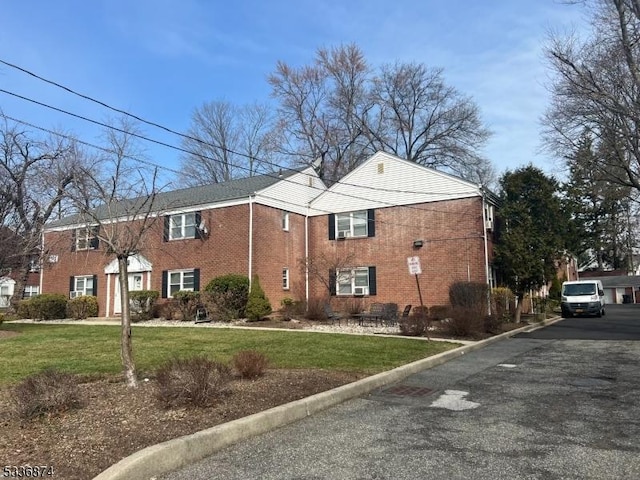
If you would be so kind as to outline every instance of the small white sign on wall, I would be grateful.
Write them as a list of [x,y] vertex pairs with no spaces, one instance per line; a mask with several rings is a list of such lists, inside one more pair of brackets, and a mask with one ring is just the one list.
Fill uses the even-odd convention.
[[407,262],[409,270],[410,275],[417,275],[422,273],[421,269],[420,258],[416,256],[412,257],[407,257]]

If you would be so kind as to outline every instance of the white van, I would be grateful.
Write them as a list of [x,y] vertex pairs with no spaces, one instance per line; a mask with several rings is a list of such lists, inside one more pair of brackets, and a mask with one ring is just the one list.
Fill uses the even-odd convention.
[[574,315],[596,315],[598,318],[605,314],[605,300],[603,287],[601,280],[582,280],[578,281],[567,281],[562,284],[561,301],[561,310],[563,318],[570,317]]

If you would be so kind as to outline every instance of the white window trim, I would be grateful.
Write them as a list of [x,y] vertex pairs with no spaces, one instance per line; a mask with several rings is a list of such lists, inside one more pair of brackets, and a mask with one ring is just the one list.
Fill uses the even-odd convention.
[[[94,294],[93,275],[83,275],[79,276],[74,276],[74,292],[76,292],[76,296],[85,296]],[[78,280],[84,279],[84,286],[82,289],[78,288]],[[87,282],[90,280],[92,284],[91,289],[91,294],[87,293],[88,289],[87,288]],[[77,294],[80,293],[80,295]]]
[[[96,237],[95,232],[93,227],[84,227],[75,229],[75,250],[80,251],[91,250],[95,249],[92,246],[93,241]],[[81,241],[84,242],[84,246],[79,245]]]
[[[367,237],[369,232],[368,217],[368,210],[358,210],[360,211],[355,211],[335,214],[335,237],[340,239],[340,232],[344,232],[346,234],[345,237],[352,238],[362,238]],[[365,233],[363,234],[355,235],[354,220],[354,215],[364,213],[365,219]],[[349,221],[349,230],[343,230],[345,231],[339,229],[340,218],[346,218],[348,215]]]
[[[169,216],[169,240],[178,240],[195,238],[196,234],[197,227],[196,222],[196,212],[187,212],[189,213],[173,214]],[[178,228],[178,225],[174,225],[174,219],[178,219],[176,218],[180,218],[180,236],[174,236],[174,228]],[[186,232],[187,228],[193,226],[194,233],[193,236],[187,236]],[[187,225],[187,216],[193,216],[193,223]]]
[[39,295],[39,286],[31,285],[26,285],[24,289],[23,296],[23,298],[29,298],[33,296]]
[[282,273],[282,282],[283,290],[289,290],[290,288],[289,268],[283,268]]
[[[173,298],[173,294],[171,293],[171,289],[172,285],[179,285],[178,291],[194,291],[194,287],[188,288],[184,288],[184,277],[185,273],[191,273],[193,276],[194,285],[195,283],[195,269],[184,269],[180,270],[171,270],[167,271],[167,298]],[[171,284],[171,278],[172,274],[177,274],[176,273],[180,274],[180,284]]]
[[[364,288],[362,295],[369,295],[369,267],[355,267],[350,269],[338,269],[336,272],[336,285],[335,290],[337,296],[354,296],[356,287],[360,287]],[[340,281],[341,275],[348,275],[350,280],[350,292],[341,293],[340,288],[341,283]],[[362,271],[366,272],[367,286],[358,285],[356,286],[356,271]]]

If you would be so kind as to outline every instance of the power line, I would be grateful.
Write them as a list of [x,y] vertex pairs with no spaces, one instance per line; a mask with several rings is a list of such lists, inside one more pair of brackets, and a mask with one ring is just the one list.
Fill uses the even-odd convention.
[[[207,146],[211,147],[251,160],[261,160],[280,168],[288,169],[289,167],[277,163],[267,162],[263,159],[255,158],[249,155],[218,145],[214,144],[193,136],[177,131],[153,121],[148,120],[119,108],[110,105],[102,101],[85,94],[78,92],[71,88],[54,81],[41,76],[31,71],[2,59],[0,59],[0,63],[15,69],[44,82],[113,111],[132,118],[140,122],[157,128],[182,138],[188,139]],[[336,183],[347,186],[353,186],[361,188],[392,193],[421,194],[425,192],[404,191],[379,187],[371,187],[346,183],[339,180]],[[27,101],[32,101],[41,105],[61,112],[69,114],[78,118],[110,128],[114,127],[63,111],[38,102],[4,90],[0,90],[5,93],[19,97]],[[185,153],[197,156],[203,156],[165,143],[144,138],[144,139],[163,146],[176,149]],[[448,192],[433,192],[433,194],[444,195],[455,195]],[[251,170],[241,166],[230,164],[230,166],[246,170]],[[219,162],[219,161],[206,156],[203,157],[214,162]]]
[[[97,150],[112,154],[117,153],[113,150],[90,143],[72,136],[36,125],[32,123],[21,120],[3,113],[2,116],[12,121],[65,139],[69,141],[75,142]],[[155,168],[167,170],[177,174],[177,171],[161,165],[135,157],[124,155],[124,157]],[[386,221],[376,218],[373,223],[389,225],[395,227],[402,227],[414,229],[421,226],[413,224],[404,224]],[[259,196],[268,199],[287,205],[300,207],[300,204],[263,194]],[[446,213],[449,214],[457,212],[443,212],[436,210],[424,209],[407,205],[395,205],[393,206],[411,208],[424,212]],[[450,240],[457,240],[460,238],[453,238],[449,239],[424,239],[430,242]],[[328,214],[334,214],[335,212],[318,208],[314,208],[314,210]],[[278,178],[279,181],[289,181],[295,183],[288,179],[273,176],[273,178]],[[230,186],[233,190],[241,191],[236,187]],[[466,213],[460,213],[460,215],[466,215]],[[476,238],[474,237],[462,237],[465,238]],[[327,190],[318,189],[322,191]]]

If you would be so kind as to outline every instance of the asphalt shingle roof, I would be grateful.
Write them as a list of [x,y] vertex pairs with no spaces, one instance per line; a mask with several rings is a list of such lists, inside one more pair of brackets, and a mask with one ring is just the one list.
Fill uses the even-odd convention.
[[[253,193],[264,189],[300,171],[300,170],[284,170],[280,175],[276,173],[255,176],[219,183],[181,189],[159,193],[154,202],[153,211],[175,210],[212,204],[249,197]],[[93,210],[92,216],[100,220],[105,220],[138,211],[142,214],[147,208],[143,205],[147,197],[122,201],[110,206],[102,205]],[[85,217],[75,214],[50,223],[46,226],[52,228],[86,223]]]

